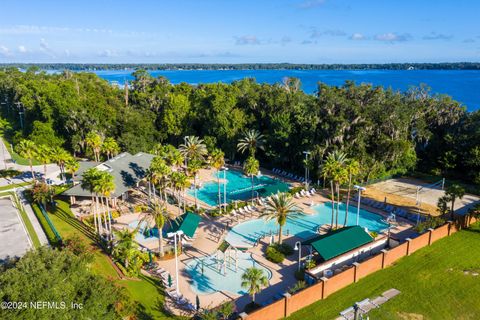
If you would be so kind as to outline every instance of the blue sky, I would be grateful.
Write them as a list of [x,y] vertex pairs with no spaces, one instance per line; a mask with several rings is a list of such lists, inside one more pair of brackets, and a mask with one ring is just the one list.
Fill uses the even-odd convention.
[[151,1],[96,0],[66,1],[2,0],[0,11],[0,62],[130,62],[173,63],[180,62],[229,63],[252,62],[331,63],[439,62],[450,61],[480,61],[480,24],[478,17],[480,1],[472,0],[237,0],[185,0]]

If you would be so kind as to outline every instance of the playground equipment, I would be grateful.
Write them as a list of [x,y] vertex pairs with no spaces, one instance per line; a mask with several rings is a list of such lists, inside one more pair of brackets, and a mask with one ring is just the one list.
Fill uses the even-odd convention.
[[216,253],[216,257],[217,269],[219,273],[223,273],[224,276],[228,275],[227,274],[227,269],[233,270],[238,273],[238,249],[229,245],[226,250],[222,253],[219,249]]

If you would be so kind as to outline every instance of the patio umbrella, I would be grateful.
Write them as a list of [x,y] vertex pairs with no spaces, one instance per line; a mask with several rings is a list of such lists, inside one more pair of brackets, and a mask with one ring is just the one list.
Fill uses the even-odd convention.
[[168,286],[171,287],[173,283],[172,278],[170,274],[168,274]]
[[196,295],[196,310],[199,311],[200,309],[200,300],[198,295]]

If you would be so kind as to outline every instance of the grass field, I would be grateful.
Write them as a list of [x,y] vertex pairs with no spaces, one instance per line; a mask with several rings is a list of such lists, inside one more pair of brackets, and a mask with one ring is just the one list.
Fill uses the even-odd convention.
[[21,183],[13,184],[2,186],[0,187],[0,191],[4,191],[9,190],[15,188],[17,188],[27,186],[31,184],[31,182],[23,182]]
[[112,265],[108,257],[96,244],[94,240],[95,236],[90,228],[89,228],[75,218],[72,213],[67,202],[62,200],[56,199],[57,205],[56,211],[48,212],[49,217],[63,239],[66,239],[74,235],[78,235],[81,239],[92,246],[94,255],[94,261],[92,267],[93,272],[113,280],[118,284],[126,288],[133,299],[139,303],[138,307],[140,319],[174,319],[163,312],[162,306],[164,302],[163,288],[153,279],[142,275],[138,280],[121,280]]
[[391,288],[400,290],[401,294],[369,313],[370,319],[399,319],[403,320],[438,319],[480,319],[480,276],[471,275],[476,272],[480,273],[480,227],[476,225],[469,230],[463,230],[449,237],[439,240],[430,246],[416,252],[410,256],[402,258],[393,266],[375,273],[318,302],[291,315],[288,319],[299,319],[303,320],[316,319],[333,319],[339,316],[339,312],[366,298],[372,298]]

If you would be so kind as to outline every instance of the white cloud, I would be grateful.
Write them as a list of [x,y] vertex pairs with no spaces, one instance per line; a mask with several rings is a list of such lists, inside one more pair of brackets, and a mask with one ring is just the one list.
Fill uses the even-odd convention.
[[319,38],[323,36],[328,36],[337,37],[346,36],[346,34],[343,30],[335,29],[328,29],[323,31],[319,31],[317,28],[313,27],[312,27],[310,33],[311,31],[310,37],[313,38]]
[[426,35],[422,38],[425,40],[451,40],[453,37],[453,35],[449,35],[437,33],[436,32],[432,32],[428,35]]
[[8,57],[12,55],[10,49],[2,45],[1,47],[0,45],[0,55],[6,57]]
[[26,47],[23,45],[19,45],[18,47],[18,51],[21,53],[26,53],[28,51]]
[[100,57],[114,57],[118,56],[118,53],[114,50],[106,49],[101,51],[96,54]]
[[366,36],[361,33],[353,33],[350,37],[349,39],[354,40],[366,40],[367,38]]
[[245,36],[235,37],[236,41],[235,43],[238,45],[256,45],[260,44],[260,42],[258,38],[256,36],[252,35],[243,35]]
[[50,49],[48,44],[44,38],[41,38],[40,41],[40,50],[44,51],[48,51]]
[[389,33],[379,34],[374,37],[375,40],[385,42],[391,42],[389,43],[398,42],[404,42],[412,39],[412,37],[410,34],[406,33],[402,34],[394,33]]

